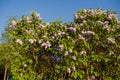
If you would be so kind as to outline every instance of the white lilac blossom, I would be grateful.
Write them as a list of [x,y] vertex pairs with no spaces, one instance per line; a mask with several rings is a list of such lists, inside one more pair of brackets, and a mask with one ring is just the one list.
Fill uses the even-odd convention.
[[81,40],[85,40],[85,38],[80,34],[78,34],[78,39]]
[[37,20],[42,20],[42,17],[41,19],[40,14],[36,13],[35,14],[35,18],[36,16]]
[[61,48],[63,48],[63,44],[62,44],[58,46]]
[[105,21],[104,24],[109,24],[109,21]]
[[41,39],[37,42],[40,44],[41,44],[43,40]]
[[54,37],[57,37],[59,35],[55,34],[54,33]]
[[92,75],[90,80],[95,80],[95,76],[93,75]]
[[42,18],[40,17],[36,18],[39,20],[42,20]]
[[67,56],[67,55],[72,53],[73,52],[71,48],[70,50],[66,51],[64,55]]
[[65,34],[65,32],[61,32],[61,34]]
[[10,28],[12,28],[12,25],[9,25]]
[[101,21],[97,21],[97,23],[103,24],[103,22]]
[[83,26],[85,24],[81,23],[80,22],[80,26]]
[[103,25],[103,26],[105,30],[109,31],[110,29],[110,27],[106,24]]
[[35,15],[36,17],[40,17],[40,13],[39,15],[36,11]]
[[59,35],[55,33],[52,37],[52,39],[56,39],[58,36]]
[[39,24],[39,28],[43,29],[47,27],[41,24]]
[[58,31],[58,32],[57,36],[61,36],[65,34],[65,32]]
[[109,25],[108,27],[109,21],[105,21],[103,25],[104,29],[106,29],[108,31],[112,30],[111,31],[113,30],[111,29],[110,29]]
[[12,19],[11,24],[13,28],[17,25],[17,22],[14,20],[13,21]]
[[63,44],[62,44],[58,46],[57,50],[62,51],[63,49]]
[[111,20],[113,16],[114,15],[110,13],[107,15],[107,19],[110,20]]
[[114,53],[115,52],[110,52],[109,55],[113,55]]
[[32,22],[28,16],[27,19],[27,23],[31,23]]
[[47,38],[47,35],[46,34],[41,37],[46,38]]
[[93,9],[89,9],[88,12],[89,15],[91,16],[95,14],[95,11]]
[[71,57],[73,58],[71,59],[76,60],[76,57],[74,56]]
[[35,33],[33,32],[30,34],[35,35]]
[[79,53],[82,55],[88,53],[84,50]]
[[81,21],[83,22],[84,25],[86,22],[86,20]]
[[76,32],[76,28],[74,27],[69,27],[68,30],[70,30],[72,32]]
[[61,32],[61,36],[65,35],[66,33],[65,32]]
[[31,33],[31,30],[25,30],[26,33],[29,34]]
[[83,20],[86,18],[84,16],[80,16],[80,19]]
[[67,72],[70,74],[71,73],[71,69],[69,68],[67,68]]
[[23,76],[23,73],[20,73],[20,76]]
[[87,35],[93,35],[96,34],[92,31],[81,31],[82,34]]
[[66,51],[64,55],[65,56],[67,56],[68,55],[68,51]]
[[48,41],[45,43],[47,44],[47,48],[51,46],[50,42]]
[[27,67],[27,64],[24,64],[24,67]]
[[71,36],[67,36],[68,40],[70,37]]
[[22,44],[23,43],[21,39],[17,39],[16,42],[17,44],[18,42],[21,46]]
[[35,41],[36,43],[36,39],[29,39],[29,41],[32,45]]
[[61,31],[59,31],[57,35],[60,36],[62,35]]
[[54,36],[51,37],[54,41],[55,37]]
[[43,47],[47,46],[46,45],[46,43],[44,42],[40,45]]
[[73,71],[77,70],[76,69],[75,65],[73,65],[72,68]]
[[78,14],[74,14],[74,19],[78,19],[79,18]]
[[71,41],[74,43],[77,41],[75,40]]
[[108,38],[107,37],[108,43],[112,43],[115,44],[115,39],[113,38]]
[[51,45],[49,41],[45,42],[44,42],[40,45],[43,47],[45,47],[45,49],[49,48]]
[[68,52],[68,53],[72,53],[73,51],[71,48]]

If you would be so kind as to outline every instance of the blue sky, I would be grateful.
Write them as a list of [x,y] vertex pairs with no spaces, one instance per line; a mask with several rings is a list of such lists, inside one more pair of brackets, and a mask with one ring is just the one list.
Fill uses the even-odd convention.
[[85,9],[94,8],[92,9],[102,8],[104,10],[109,10],[111,9],[117,12],[117,13],[120,20],[120,8],[119,3],[120,5],[120,0],[0,0],[0,34],[4,31],[5,25],[7,25],[8,22],[10,17],[13,16],[18,17],[16,18],[20,18],[23,15],[30,15],[31,10],[32,11],[35,11],[41,14],[42,19],[47,22],[49,22],[57,20],[58,18],[62,18],[62,21],[65,22],[69,22],[73,20],[73,14],[76,12],[81,9]]

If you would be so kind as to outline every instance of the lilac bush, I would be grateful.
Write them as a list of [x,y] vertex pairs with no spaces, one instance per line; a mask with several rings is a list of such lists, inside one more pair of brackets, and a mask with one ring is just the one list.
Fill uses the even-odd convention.
[[119,74],[120,76],[120,63],[119,65],[120,57],[119,55],[120,51],[120,22],[114,13],[115,12],[109,11],[104,11],[100,9],[95,10],[91,9],[87,9],[89,10],[80,10],[76,13],[74,15],[74,21],[72,22],[66,23],[62,23],[62,22],[58,20],[58,21],[48,23],[43,21],[39,13],[33,12],[32,11],[31,16],[23,16],[20,20],[14,19],[12,19],[6,28],[6,29],[5,33],[8,38],[8,41],[11,41],[11,43],[14,47],[12,48],[16,49],[16,54],[18,54],[22,57],[15,60],[14,59],[10,68],[10,72],[13,76],[14,79],[23,80],[27,79],[31,80],[35,79],[39,80],[43,79],[56,80],[71,80],[69,79],[78,80],[105,80],[120,79]]

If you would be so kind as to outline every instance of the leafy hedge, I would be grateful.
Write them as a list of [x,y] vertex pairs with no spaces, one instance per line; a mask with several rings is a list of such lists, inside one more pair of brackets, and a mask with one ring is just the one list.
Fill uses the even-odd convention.
[[40,80],[44,79],[51,80],[85,80],[96,80],[94,79],[101,80],[119,80],[120,78],[120,44],[120,23],[114,12],[110,11],[104,11],[100,9],[95,10],[91,9],[87,9],[89,10],[80,10],[76,13],[74,15],[74,21],[72,22],[64,23],[60,20],[48,23],[43,21],[39,14],[35,12],[32,12],[30,16],[24,16],[20,19],[11,18],[10,22],[7,26],[3,37],[6,40],[4,44],[8,44],[10,46],[6,46],[9,51],[8,50],[6,51],[2,50],[2,44],[0,45],[1,47],[2,53],[0,51],[0,55],[1,54],[5,54],[10,52],[12,54],[6,54],[12,56],[12,59],[7,58],[7,59],[3,58],[3,60],[5,60],[9,59],[9,64],[6,62],[5,63],[9,65],[8,70],[8,73],[12,75],[14,80]]

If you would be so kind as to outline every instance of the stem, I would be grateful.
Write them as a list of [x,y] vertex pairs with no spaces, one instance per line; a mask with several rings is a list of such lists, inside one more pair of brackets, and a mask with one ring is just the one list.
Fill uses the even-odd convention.
[[86,72],[87,80],[89,80],[89,73],[87,68]]
[[90,80],[89,77],[89,72],[87,67],[88,65],[86,63],[86,80]]
[[7,63],[5,66],[4,78],[4,80],[6,80],[7,71],[8,67],[7,69]]
[[35,63],[36,67],[35,65],[37,76],[37,80],[40,80],[40,71],[39,71],[37,66],[38,64],[38,57],[39,56],[35,55]]
[[35,56],[36,66],[38,63],[38,56],[37,55]]

